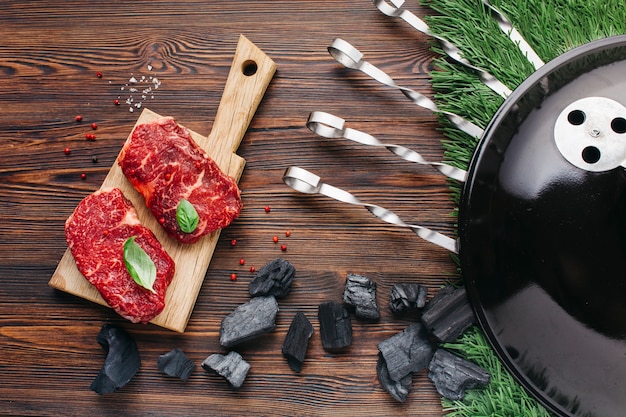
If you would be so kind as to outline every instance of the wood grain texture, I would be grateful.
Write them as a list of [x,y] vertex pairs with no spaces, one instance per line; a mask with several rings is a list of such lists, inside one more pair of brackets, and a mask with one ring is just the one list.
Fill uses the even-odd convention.
[[[335,36],[348,40],[365,54],[366,59],[391,74],[397,82],[431,96],[429,73],[432,57],[427,38],[396,20],[381,15],[368,0],[237,1],[211,3],[197,1],[41,2],[4,1],[0,18],[0,144],[0,316],[0,415],[54,416],[95,415],[103,416],[307,415],[442,415],[439,397],[423,372],[413,378],[414,387],[406,402],[398,405],[376,382],[375,367],[378,343],[415,321],[416,317],[394,317],[387,307],[390,287],[397,282],[421,282],[433,292],[457,273],[448,252],[422,241],[409,231],[380,222],[365,210],[317,196],[300,195],[282,184],[284,168],[294,164],[317,173],[325,181],[354,193],[359,199],[387,207],[405,219],[453,236],[454,230],[453,205],[446,180],[430,168],[404,162],[388,152],[344,141],[318,138],[304,127],[310,111],[324,110],[344,118],[354,128],[415,149],[431,160],[441,160],[441,135],[434,115],[410,103],[402,94],[379,85],[359,73],[340,68],[325,50]],[[163,84],[143,103],[156,113],[173,116],[194,132],[211,132],[240,33],[244,35],[274,60],[278,69],[237,152],[247,163],[240,180],[244,209],[234,224],[222,231],[184,335],[152,325],[133,325],[116,316],[110,309],[54,289],[47,285],[67,247],[62,224],[82,198],[100,187],[139,115],[124,104],[129,92],[123,89],[131,76],[157,75]],[[201,360],[219,351],[219,326],[222,318],[248,299],[249,267],[259,268],[276,257],[284,257],[298,269],[292,293],[280,302],[276,331],[236,349],[252,366],[241,391],[232,392],[224,381],[198,368]],[[340,301],[346,272],[362,273],[377,281],[382,318],[379,323],[354,322],[354,344],[348,352],[333,355],[323,351],[317,330],[317,304],[329,300]],[[109,321],[123,327],[137,340],[143,364],[135,378],[117,394],[100,397],[88,389],[105,359],[95,339],[100,327]],[[301,374],[292,373],[279,351],[291,320],[296,311],[303,311],[316,328]],[[178,346],[199,365],[187,383],[162,376],[155,367],[158,356]],[[418,16],[428,12],[418,5],[409,6]],[[85,141],[85,133],[97,134],[96,141]],[[75,115],[82,114],[84,122],[76,124]],[[230,273],[238,273],[237,282],[229,280]],[[92,121],[99,125],[95,133],[89,126]]]

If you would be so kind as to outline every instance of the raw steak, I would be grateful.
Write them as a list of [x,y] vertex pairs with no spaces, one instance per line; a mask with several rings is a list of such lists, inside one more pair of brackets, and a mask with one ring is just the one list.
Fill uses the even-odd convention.
[[[223,173],[215,162],[196,143],[187,129],[179,125],[170,117],[161,117],[154,121],[137,126],[123,147],[118,162],[125,175],[137,191],[142,194],[150,210],[169,235],[184,243],[194,243],[202,236],[227,226],[239,215],[242,205],[239,189],[235,180]],[[178,205],[183,198],[193,205],[200,217],[196,229],[189,233],[183,232],[177,222],[176,213]]]
[[[146,323],[160,313],[165,305],[165,292],[174,275],[174,263],[151,231],[140,223],[132,203],[116,188],[98,190],[81,201],[65,224],[66,239],[79,270],[91,284],[96,287],[104,299],[118,314],[134,323],[140,322]],[[124,243],[132,236],[136,236],[135,241],[150,257],[156,266],[157,274],[153,287],[155,294],[134,282],[126,268],[124,261]]]

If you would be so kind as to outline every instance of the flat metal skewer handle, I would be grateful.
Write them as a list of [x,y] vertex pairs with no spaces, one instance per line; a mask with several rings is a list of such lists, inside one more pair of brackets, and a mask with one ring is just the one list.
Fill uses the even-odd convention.
[[327,138],[342,138],[366,145],[378,147],[383,147],[405,160],[411,162],[432,166],[444,175],[462,182],[466,181],[467,175],[466,171],[444,163],[438,162],[430,162],[425,159],[417,152],[403,146],[394,144],[384,143],[372,135],[345,126],[345,120],[328,113],[319,111],[315,111],[310,114],[306,124],[307,128],[318,135]]
[[469,121],[456,114],[441,110],[437,106],[434,102],[423,95],[413,90],[397,85],[393,79],[387,74],[375,66],[363,60],[363,54],[348,42],[336,37],[328,48],[329,52],[337,62],[350,69],[354,69],[359,70],[380,83],[399,90],[416,105],[446,116],[454,126],[471,136],[481,138],[484,132],[481,128]]
[[501,96],[506,99],[512,92],[509,88],[484,69],[472,65],[467,59],[463,57],[460,49],[444,38],[432,33],[429,26],[422,20],[410,11],[401,8],[405,0],[373,0],[374,5],[384,14],[390,17],[398,17],[402,19],[418,31],[434,38],[439,41],[444,52],[452,59],[458,63],[476,72],[478,76],[485,85]]
[[320,194],[345,203],[362,206],[379,219],[388,223],[409,229],[424,240],[442,247],[454,253],[458,253],[457,241],[452,238],[418,225],[408,224],[401,220],[399,216],[385,208],[376,205],[364,203],[348,192],[328,184],[322,183],[320,177],[304,169],[293,166],[287,168],[283,176],[284,183],[297,191],[307,194]]

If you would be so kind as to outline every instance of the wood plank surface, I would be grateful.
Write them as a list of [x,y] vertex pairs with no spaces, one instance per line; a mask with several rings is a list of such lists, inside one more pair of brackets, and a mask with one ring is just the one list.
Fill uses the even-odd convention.
[[[409,222],[419,223],[450,236],[454,235],[454,209],[446,179],[430,168],[405,162],[390,153],[338,139],[320,139],[304,127],[310,111],[322,110],[346,119],[351,126],[388,141],[414,148],[432,161],[442,159],[441,136],[435,116],[409,102],[402,94],[379,85],[361,74],[341,68],[325,50],[335,37],[346,39],[363,52],[367,60],[388,72],[398,83],[432,96],[428,75],[433,57],[428,39],[400,21],[383,16],[368,0],[324,0],[264,1],[240,0],[231,2],[165,1],[76,2],[4,2],[0,19],[0,145],[0,328],[0,415],[51,416],[113,416],[300,415],[443,415],[439,397],[424,372],[414,376],[412,391],[403,405],[381,389],[376,377],[377,344],[418,318],[393,316],[386,306],[392,284],[417,281],[433,292],[457,273],[448,252],[418,239],[412,232],[380,222],[365,210],[322,197],[299,194],[283,184],[282,173],[292,164],[315,172],[327,182],[351,192],[364,201],[387,207]],[[50,287],[48,283],[67,247],[62,226],[80,200],[100,187],[138,117],[140,104],[159,114],[173,116],[191,130],[205,134],[211,131],[240,33],[244,35],[274,60],[278,69],[237,152],[247,163],[240,180],[244,205],[240,218],[222,232],[184,334],[153,325],[133,325],[116,316],[110,309]],[[249,298],[250,266],[258,269],[277,256],[289,260],[297,269],[293,290],[280,304],[276,331],[236,348],[252,367],[241,390],[233,392],[222,378],[207,373],[198,365],[210,354],[220,352],[219,331],[221,319]],[[346,353],[324,352],[318,333],[317,304],[327,300],[340,301],[347,272],[365,274],[377,282],[382,318],[376,323],[353,322],[354,343]],[[104,323],[120,325],[136,339],[142,359],[141,370],[130,383],[117,393],[100,397],[89,389],[106,356],[94,338]],[[304,311],[315,329],[301,374],[292,373],[279,350],[295,311]],[[178,346],[199,366],[186,383],[161,375],[156,368],[157,357]],[[129,78],[158,77],[160,84],[145,98],[129,89]],[[430,12],[415,2],[406,6],[420,16]],[[96,141],[85,140],[87,133],[96,133]]]

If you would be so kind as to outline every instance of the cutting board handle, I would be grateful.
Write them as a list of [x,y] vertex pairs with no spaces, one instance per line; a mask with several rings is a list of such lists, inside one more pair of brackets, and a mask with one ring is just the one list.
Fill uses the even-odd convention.
[[[229,155],[236,152],[245,134],[263,96],[276,70],[276,65],[267,55],[244,36],[240,35],[236,50],[209,138],[212,148],[211,155]],[[229,161],[215,161],[224,169]]]

